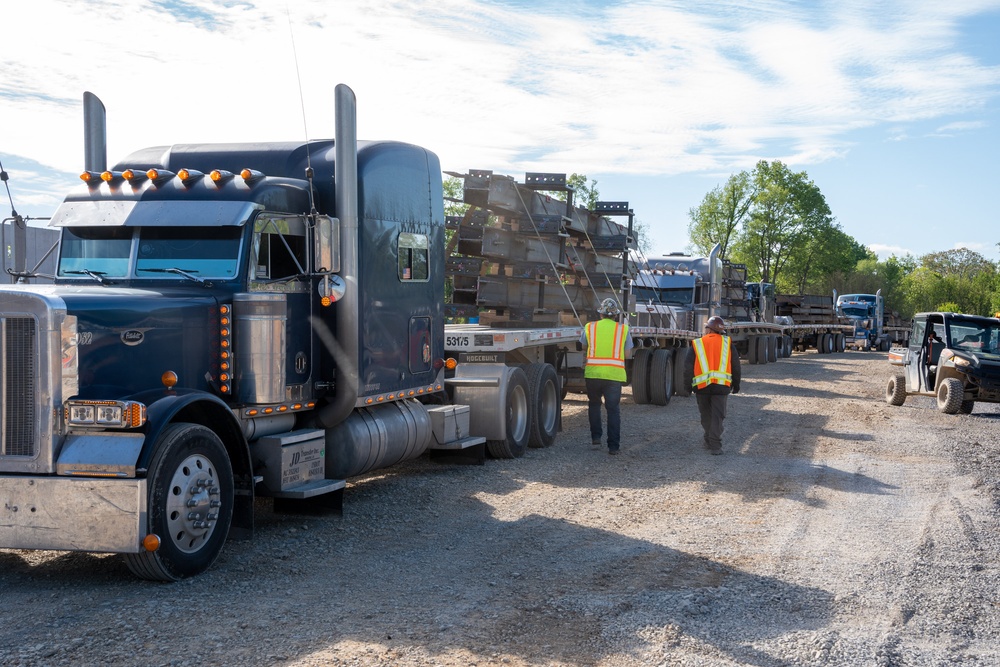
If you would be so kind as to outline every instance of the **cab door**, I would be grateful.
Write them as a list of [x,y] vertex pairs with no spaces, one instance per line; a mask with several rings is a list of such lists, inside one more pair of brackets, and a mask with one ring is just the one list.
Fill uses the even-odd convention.
[[909,341],[905,373],[906,386],[909,392],[926,392],[926,330],[926,317],[914,317]]
[[286,400],[307,400],[312,398],[312,380],[314,355],[311,317],[314,304],[310,275],[310,259],[307,220],[302,216],[263,212],[255,218],[250,271],[250,292],[274,292],[283,294],[286,301],[285,360]]

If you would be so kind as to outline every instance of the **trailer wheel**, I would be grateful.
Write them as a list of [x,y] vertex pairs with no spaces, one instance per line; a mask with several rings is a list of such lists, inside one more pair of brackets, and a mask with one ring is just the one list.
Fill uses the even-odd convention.
[[554,368],[550,364],[538,363],[524,367],[529,389],[530,431],[528,446],[534,448],[549,447],[555,440],[559,424],[560,398],[559,379]]
[[674,379],[674,383],[673,388],[676,395],[684,397],[690,396],[692,389],[692,378],[693,365],[690,358],[694,351],[689,347],[675,349],[673,365]]
[[835,333],[834,336],[834,351],[840,353],[844,352],[846,349],[846,344],[845,337],[843,333]]
[[948,378],[942,381],[937,391],[937,405],[939,410],[946,414],[955,414],[959,412],[963,403],[964,393],[964,388],[962,382],[955,378]]
[[785,357],[791,357],[794,351],[794,342],[792,337],[788,335],[782,336],[783,342],[783,346],[785,353]]
[[634,352],[632,364],[632,374],[631,381],[633,400],[636,404],[650,404],[649,382],[650,374],[650,367],[654,350],[647,348],[642,348]]
[[905,376],[900,373],[889,378],[886,390],[886,401],[889,405],[900,406],[905,402],[906,395],[905,382]]
[[669,402],[672,395],[674,378],[673,371],[673,351],[668,349],[656,349],[653,354],[651,364],[650,385],[650,400],[652,404],[659,406],[666,406]]
[[766,340],[766,360],[770,363],[774,363],[778,361],[777,346],[777,336],[765,336]]
[[959,412],[962,414],[971,414],[974,408],[975,402],[974,400],[969,400],[967,401],[963,401],[960,407]]
[[231,463],[223,443],[213,431],[201,425],[186,423],[175,423],[167,427],[157,441],[148,472],[147,520],[149,533],[159,536],[161,542],[157,550],[124,555],[129,569],[140,578],[158,581],[175,581],[196,575],[208,569],[219,555],[228,535],[234,507],[234,483]]
[[526,373],[520,368],[511,368],[507,380],[507,388],[503,407],[506,417],[506,438],[502,440],[487,440],[487,448],[491,456],[495,458],[518,458],[524,454],[529,439],[530,431],[529,388]]
[[754,336],[751,336],[748,341],[747,358],[749,364],[754,365],[759,363],[758,356],[758,337]]
[[762,364],[768,363],[769,357],[769,351],[768,336],[758,336],[756,341],[757,345],[757,363]]

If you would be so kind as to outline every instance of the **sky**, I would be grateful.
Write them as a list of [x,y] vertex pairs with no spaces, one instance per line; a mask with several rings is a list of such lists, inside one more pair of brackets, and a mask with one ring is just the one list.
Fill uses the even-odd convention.
[[997,194],[1000,190],[1000,0],[671,1],[533,0],[181,0],[110,2],[104,0],[35,0],[5,4],[0,16],[0,161],[9,176],[0,207],[5,218],[10,207],[35,219],[51,215],[67,191],[78,186],[84,161],[82,97],[85,90],[98,95],[107,107],[109,165],[144,147],[178,143],[284,141],[334,137],[334,86],[344,82],[357,93],[359,139],[392,139],[418,144],[436,152],[445,171],[488,169],[522,180],[525,172],[585,173],[605,200],[628,201],[651,246],[650,257],[688,249],[689,212],[714,188],[761,160],[780,160],[816,183],[842,230],[883,258],[966,248],[1000,262]]

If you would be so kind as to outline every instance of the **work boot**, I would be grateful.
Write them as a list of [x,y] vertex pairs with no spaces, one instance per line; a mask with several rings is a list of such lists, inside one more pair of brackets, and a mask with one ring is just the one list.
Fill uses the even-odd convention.
[[600,448],[602,444],[600,439],[598,438],[596,439],[592,439],[592,440],[591,444],[592,448],[596,449]]

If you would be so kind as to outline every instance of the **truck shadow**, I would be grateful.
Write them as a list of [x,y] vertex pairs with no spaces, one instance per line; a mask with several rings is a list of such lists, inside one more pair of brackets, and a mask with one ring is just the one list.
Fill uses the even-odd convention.
[[[344,519],[329,517],[294,520],[297,530],[289,531],[289,519],[263,511],[260,534],[254,543],[229,543],[216,567],[194,580],[163,586],[124,579],[120,559],[68,554],[31,567],[14,554],[0,553],[0,588],[47,601],[52,610],[48,627],[30,626],[10,603],[0,613],[0,646],[47,644],[52,662],[70,656],[80,665],[103,657],[90,642],[60,642],[58,637],[113,636],[126,623],[149,654],[167,655],[182,642],[199,644],[199,659],[208,664],[262,665],[304,659],[333,662],[361,649],[374,664],[395,664],[404,656],[467,656],[471,664],[596,665],[610,658],[633,664],[661,664],[680,643],[703,645],[739,664],[766,666],[783,664],[780,656],[758,647],[779,636],[823,628],[831,618],[833,601],[828,591],[794,584],[610,530],[533,514],[500,517],[491,503],[412,478],[360,486]],[[372,503],[384,493],[415,505],[405,516],[387,516],[384,502]],[[191,611],[192,598],[212,597],[211,622]],[[220,631],[239,639],[223,643],[216,642]],[[154,627],[142,630],[145,618],[158,619]],[[525,492],[524,485],[513,483],[507,492]],[[446,483],[449,473],[430,476]],[[500,483],[489,490],[504,493]],[[453,517],[441,522],[445,510]]]

